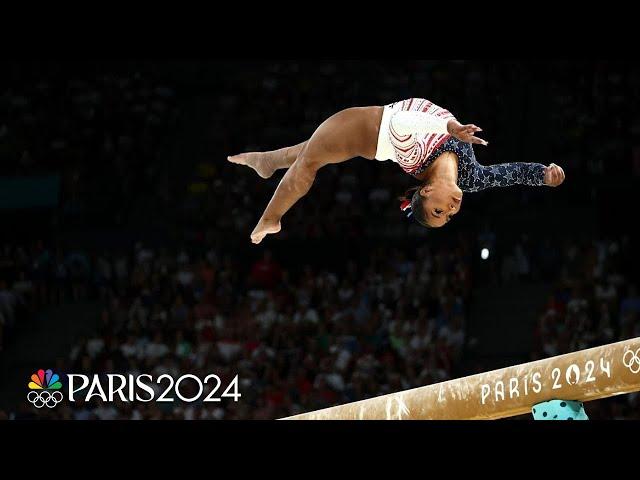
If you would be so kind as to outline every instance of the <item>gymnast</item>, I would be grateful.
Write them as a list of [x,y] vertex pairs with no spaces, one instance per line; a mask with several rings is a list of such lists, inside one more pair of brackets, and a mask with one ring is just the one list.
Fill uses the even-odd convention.
[[278,169],[288,169],[251,235],[252,242],[258,244],[269,234],[281,231],[281,219],[288,210],[310,190],[319,169],[325,165],[340,163],[356,157],[379,160],[393,160],[407,173],[419,180],[422,184],[407,191],[402,198],[400,208],[422,226],[429,228],[441,227],[452,219],[461,209],[463,192],[475,192],[494,187],[502,187],[518,184],[534,186],[558,186],[564,181],[565,175],[561,167],[553,163],[547,166],[537,163],[508,163],[485,166],[478,164],[471,144],[488,145],[486,141],[474,135],[483,130],[473,124],[461,125],[452,113],[424,99],[412,98],[384,106],[354,107],[340,111],[323,122],[308,140],[297,145],[267,152],[251,152],[227,157],[230,162],[251,167],[263,178],[268,178]]

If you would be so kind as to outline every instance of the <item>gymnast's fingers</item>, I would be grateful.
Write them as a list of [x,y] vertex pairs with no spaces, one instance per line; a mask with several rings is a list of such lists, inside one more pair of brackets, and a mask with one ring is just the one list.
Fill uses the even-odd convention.
[[473,136],[470,138],[470,142],[476,144],[480,144],[485,146],[488,145],[488,142],[480,138]]
[[477,132],[482,131],[482,129],[473,124],[469,124],[462,127],[462,131],[465,133],[472,134]]

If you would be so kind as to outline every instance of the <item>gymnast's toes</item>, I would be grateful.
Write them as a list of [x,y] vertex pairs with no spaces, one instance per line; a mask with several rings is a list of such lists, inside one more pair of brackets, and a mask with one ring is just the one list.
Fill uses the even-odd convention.
[[226,157],[227,160],[232,163],[248,166],[258,173],[259,176],[266,179],[272,176],[274,172],[274,170],[269,161],[268,156],[261,152],[249,152]]
[[281,229],[281,225],[280,221],[261,220],[255,228],[251,235],[251,241],[255,244],[259,244],[263,240],[266,235],[271,234],[278,233]]

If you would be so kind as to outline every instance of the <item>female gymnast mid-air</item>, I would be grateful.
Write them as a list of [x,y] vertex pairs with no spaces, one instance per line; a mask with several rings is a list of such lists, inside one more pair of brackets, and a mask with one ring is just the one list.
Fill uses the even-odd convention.
[[384,106],[355,107],[340,111],[323,122],[306,142],[274,151],[245,153],[228,157],[229,162],[250,166],[263,178],[268,178],[278,169],[288,169],[251,235],[252,243],[259,244],[266,235],[280,232],[282,216],[310,190],[318,170],[325,165],[339,163],[357,157],[379,160],[394,160],[406,172],[421,181],[421,185],[406,191],[400,208],[424,227],[440,227],[451,220],[461,207],[463,192],[475,192],[493,187],[502,187],[518,184],[537,186],[559,186],[566,177],[561,167],[552,163],[548,166],[537,163],[511,163],[483,166],[477,162],[471,143],[487,145],[486,141],[474,135],[483,130],[474,124],[461,125],[449,111],[424,99],[412,98]]

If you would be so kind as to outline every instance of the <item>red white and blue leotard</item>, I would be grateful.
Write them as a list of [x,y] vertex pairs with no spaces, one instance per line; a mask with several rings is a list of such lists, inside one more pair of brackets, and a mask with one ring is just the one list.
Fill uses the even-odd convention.
[[472,145],[458,140],[448,134],[446,126],[448,121],[455,118],[452,113],[425,99],[413,98],[385,106],[380,128],[376,156],[376,160],[393,160],[406,172],[412,175],[418,175],[431,165],[434,160],[444,152],[454,152],[458,158],[458,185],[464,192],[474,192],[494,187],[502,187],[517,184],[536,186],[543,186],[545,166],[541,164],[516,162],[485,166],[479,164],[474,155]]

